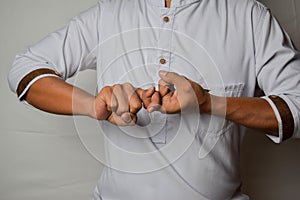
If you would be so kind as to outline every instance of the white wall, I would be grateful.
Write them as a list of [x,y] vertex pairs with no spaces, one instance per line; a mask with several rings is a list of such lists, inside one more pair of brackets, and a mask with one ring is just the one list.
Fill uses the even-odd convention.
[[[34,43],[50,32],[62,26],[73,16],[95,4],[98,0],[0,0],[0,58],[1,62],[0,75],[0,93],[1,97],[0,120],[0,199],[7,200],[54,200],[76,200],[91,199],[91,193],[101,172],[102,165],[89,154],[81,143],[78,136],[73,117],[58,116],[45,113],[19,103],[14,94],[9,91],[6,79],[7,74],[10,68],[14,55],[22,50],[27,46]],[[300,141],[292,140],[280,145],[275,145],[264,136],[254,133],[248,133],[242,149],[242,174],[244,181],[244,190],[256,200],[264,200],[299,199],[300,193]],[[300,14],[300,0],[265,0],[266,4],[270,6],[283,24],[291,34],[297,46],[300,47],[300,40],[298,14]]]
[[0,115],[0,200],[80,200],[91,199],[93,190],[100,175],[102,167],[85,149],[81,143],[75,129],[73,118],[53,115],[38,111],[30,107],[19,103],[15,95],[9,91],[6,77],[15,54],[21,51],[27,46],[36,42],[49,33],[61,27],[73,16],[95,4],[98,0],[0,0],[0,61],[1,59],[0,85],[1,104]]

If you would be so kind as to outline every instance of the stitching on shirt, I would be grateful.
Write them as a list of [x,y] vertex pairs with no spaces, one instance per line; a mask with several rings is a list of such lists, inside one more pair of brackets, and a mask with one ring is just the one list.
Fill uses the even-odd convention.
[[177,7],[176,7],[173,12],[173,16],[172,27],[171,25],[172,29],[172,32],[170,42],[169,48],[170,52],[169,51],[170,56],[169,67],[170,70],[171,68],[171,62],[173,62],[173,56],[174,56],[172,52],[174,52],[174,44],[173,40],[174,42],[175,23],[176,18],[175,16],[178,9]]
[[97,12],[99,12],[97,16],[98,16],[97,19],[96,23],[97,25],[97,31],[98,29],[97,34],[98,32],[97,37],[97,41],[98,41],[97,43],[87,55],[85,60],[95,51],[98,49],[99,44],[100,45],[99,30],[100,32],[99,27],[100,26],[102,17],[101,17],[103,12],[102,11],[102,6],[101,8],[100,3],[102,2],[101,0],[98,4],[99,9],[98,9],[99,11]]
[[[263,10],[262,10],[260,15],[258,19],[258,23],[256,27],[255,26],[256,30],[254,34],[255,38],[255,44],[259,44],[258,43],[261,38],[262,37],[256,37],[261,33],[262,29],[263,22],[265,18],[268,11],[268,9],[266,7],[262,6]],[[257,5],[260,5],[257,3],[256,1]]]
[[[99,18],[101,17],[102,13],[101,11],[102,7],[99,5],[105,0],[99,1],[97,7],[98,5],[98,12],[101,15],[97,14],[96,26],[97,24],[97,42],[90,52],[84,57],[83,58],[80,62],[76,68],[74,73],[70,75],[67,76],[68,73],[66,73],[65,74],[63,79],[65,80],[70,77],[72,77],[79,73],[80,72],[83,65],[82,63],[86,63],[86,60],[90,60],[88,58],[96,51],[100,43],[99,42],[99,23],[100,22]],[[70,24],[73,20],[77,28],[78,33],[80,29],[79,30],[78,19],[77,21],[75,16],[70,22]],[[69,70],[65,69],[66,72],[68,71]],[[55,66],[54,63],[53,65]],[[70,34],[72,34],[71,32]],[[97,58],[96,59],[97,61]]]
[[[259,36],[261,33],[263,25],[263,22],[265,19],[269,9],[265,7],[265,6],[260,3],[255,1],[258,6],[260,5],[263,10],[262,10],[258,20],[258,25],[257,23],[256,29],[254,33],[254,41],[255,49],[254,56],[256,66],[257,64],[257,54],[256,52],[257,46],[262,38],[263,37],[259,37]],[[256,69],[256,74],[260,73],[257,70]]]

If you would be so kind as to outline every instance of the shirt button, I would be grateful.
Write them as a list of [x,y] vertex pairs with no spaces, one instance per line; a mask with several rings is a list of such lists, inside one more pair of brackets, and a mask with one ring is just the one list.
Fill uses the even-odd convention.
[[165,16],[163,19],[164,22],[168,23],[170,20],[168,16]]
[[162,64],[166,64],[166,59],[162,58],[161,60],[160,58],[160,63]]

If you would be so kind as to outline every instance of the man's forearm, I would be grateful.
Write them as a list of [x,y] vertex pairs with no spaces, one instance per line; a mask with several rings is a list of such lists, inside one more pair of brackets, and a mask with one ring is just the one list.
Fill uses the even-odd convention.
[[245,126],[251,128],[259,129],[264,131],[271,135],[278,136],[278,122],[275,114],[273,110],[269,104],[265,99],[259,98],[228,98],[211,95],[211,97],[209,102],[204,112],[210,113],[214,115],[223,116],[225,115],[226,119]]
[[[56,77],[45,77],[35,82],[30,88],[25,97],[30,104],[42,110],[56,114],[73,115],[85,115],[96,119],[94,106],[95,96],[92,95],[78,88],[71,85]],[[200,110],[203,112],[225,117],[226,119],[245,126],[251,128],[259,129],[278,137],[278,123],[274,111],[266,100],[261,98],[228,98],[210,95],[210,100],[203,105],[200,106]]]
[[56,114],[73,115],[84,115],[89,116],[94,118],[94,101],[95,97],[92,95],[80,89],[65,82],[59,78],[55,77],[45,77],[38,80],[32,84],[25,97],[26,101],[35,107],[44,111]]
[[[173,72],[160,71],[159,75],[161,76],[159,91],[162,96],[162,106],[166,111],[168,113],[174,113],[173,111],[177,112],[186,109],[194,103],[195,103],[195,96],[197,99],[200,112],[206,113],[223,117],[234,122],[248,127],[263,130],[275,136],[279,135],[278,121],[272,108],[266,100],[261,98],[231,98],[216,96],[211,94],[197,83],[192,81],[185,77]],[[168,87],[170,85],[175,85],[177,91],[172,92]]]

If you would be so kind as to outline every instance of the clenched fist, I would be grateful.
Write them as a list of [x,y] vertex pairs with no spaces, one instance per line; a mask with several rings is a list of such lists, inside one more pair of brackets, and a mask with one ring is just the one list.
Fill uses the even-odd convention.
[[151,112],[160,102],[160,95],[156,92],[154,87],[147,90],[142,89],[133,87],[130,83],[125,83],[123,84],[118,84],[111,86],[107,86],[102,89],[96,97],[94,101],[94,107],[96,119],[101,120],[107,120],[112,123],[116,125],[123,126],[131,126],[135,124],[137,120],[137,113],[143,106]]
[[161,98],[161,111],[171,114],[182,112],[189,112],[198,111],[196,112],[204,111],[209,102],[210,98],[210,94],[198,84],[174,72],[160,71],[159,74],[160,78],[159,85],[159,91]]

